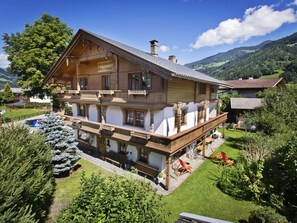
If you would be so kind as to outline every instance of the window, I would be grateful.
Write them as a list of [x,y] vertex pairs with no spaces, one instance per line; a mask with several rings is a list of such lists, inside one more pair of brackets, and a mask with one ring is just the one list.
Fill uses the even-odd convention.
[[204,83],[200,83],[199,86],[199,94],[206,94],[206,84]]
[[139,82],[140,78],[138,77],[141,75],[137,74],[131,74],[130,77],[130,90],[139,90]]
[[137,74],[130,74],[129,77],[129,85],[130,90],[151,90],[151,74],[149,73],[142,73],[144,74],[139,73]]
[[217,89],[217,87],[215,86],[211,86],[211,93],[216,93]]
[[128,124],[133,125],[134,121],[134,111],[128,110],[127,113],[126,124]]
[[78,116],[86,117],[85,116],[85,106],[83,104],[79,104],[78,107]]
[[123,143],[119,142],[118,147],[119,145],[119,153],[126,155],[127,153],[127,147],[125,143]]
[[148,161],[148,150],[144,148],[140,148],[140,153],[139,160],[142,162],[147,163]]
[[135,126],[144,127],[144,111],[127,110],[126,111],[126,120],[125,124],[133,125]]
[[110,80],[109,76],[103,76],[102,78],[102,82],[103,90],[109,90],[110,88],[110,84],[109,86]]
[[87,132],[80,130],[79,129],[78,135],[78,139],[83,141],[89,144],[89,145],[93,145],[92,144],[94,140],[94,135],[91,134]]
[[142,90],[150,90],[151,88],[151,75],[152,74],[146,73],[142,75]]
[[88,88],[88,79],[86,78],[80,78],[80,90],[87,90]]

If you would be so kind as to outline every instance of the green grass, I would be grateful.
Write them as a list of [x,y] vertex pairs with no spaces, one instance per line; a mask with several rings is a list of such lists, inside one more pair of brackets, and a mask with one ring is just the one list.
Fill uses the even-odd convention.
[[91,176],[92,173],[97,173],[101,172],[104,176],[111,176],[112,174],[113,173],[107,171],[88,161],[82,158],[79,162],[81,166],[78,170],[74,171],[70,176],[71,177],[62,178],[58,178],[55,180],[56,184],[56,190],[53,203],[51,207],[51,212],[48,221],[47,220],[48,223],[55,222],[61,210],[69,204],[74,197],[75,196],[79,193],[80,185],[80,179],[83,172],[84,172],[87,177]]
[[8,118],[15,119],[22,116],[27,116],[45,111],[46,110],[38,109],[10,109],[5,106],[1,106],[0,109],[6,111],[3,116],[3,118]]
[[199,69],[204,69],[208,68],[219,67],[223,65],[228,62],[230,61],[228,59],[227,61],[215,62],[203,65],[202,64],[194,67],[194,69],[198,70]]
[[276,73],[275,73],[271,75],[267,75],[259,77],[262,79],[272,78],[276,78],[280,77],[281,74],[285,72],[282,70],[276,70]]
[[[227,167],[222,167],[208,160],[206,160],[196,171],[192,173],[184,183],[171,194],[165,197],[167,209],[171,211],[172,215],[167,220],[167,222],[173,222],[178,219],[178,215],[182,212],[186,212],[199,215],[205,216],[236,222],[240,220],[247,220],[251,211],[257,209],[257,207],[254,203],[235,199],[223,193],[217,188],[216,183],[221,173],[222,168],[229,168]],[[223,151],[227,153],[228,157],[232,158],[236,160],[241,151],[234,148],[237,139],[243,136],[244,132],[240,131],[234,132],[231,130],[227,130],[225,135],[229,138],[224,144],[220,146],[218,151]]]

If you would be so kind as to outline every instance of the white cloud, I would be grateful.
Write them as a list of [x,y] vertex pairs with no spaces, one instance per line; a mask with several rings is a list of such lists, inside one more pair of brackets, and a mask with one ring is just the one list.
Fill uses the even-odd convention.
[[9,61],[7,59],[7,55],[6,55],[2,53],[0,53],[0,67],[3,68],[7,68],[9,65]]
[[297,5],[297,0],[295,0],[291,3],[287,5],[289,6],[294,5]]
[[169,52],[170,50],[171,49],[167,46],[163,45],[161,45],[159,49],[161,50],[159,51],[165,52]]
[[213,46],[223,44],[229,44],[233,43],[237,41],[245,41],[249,39],[254,36],[263,36],[277,29],[286,23],[292,23],[297,21],[297,17],[295,11],[291,8],[286,9],[282,11],[273,10],[273,6],[262,6],[246,9],[243,19],[235,18],[226,20],[220,23],[215,29],[211,29],[205,32],[199,36],[194,44],[191,44],[191,47],[195,48],[199,48],[207,46]]

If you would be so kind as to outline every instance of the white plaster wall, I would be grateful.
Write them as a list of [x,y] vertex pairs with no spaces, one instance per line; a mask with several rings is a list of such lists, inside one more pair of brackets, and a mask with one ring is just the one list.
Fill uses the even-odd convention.
[[96,135],[92,134],[91,134],[93,138],[93,142],[92,142],[91,146],[96,147],[97,147],[97,139]]
[[77,113],[78,109],[77,110],[77,105],[78,104],[72,103],[72,111],[73,117],[77,117]]
[[175,116],[173,107],[167,107],[165,108],[164,109],[164,119],[165,123],[163,121],[164,127],[164,133],[163,135],[167,136],[171,136],[177,133],[177,129],[175,127]]
[[94,105],[90,105],[89,108],[89,120],[91,121],[98,122],[98,118],[97,107]]
[[78,139],[78,130],[74,129],[73,130],[75,138],[76,139]]
[[35,97],[30,97],[29,100],[30,102],[39,103],[50,103],[51,101],[51,97],[46,96],[45,95],[43,99],[41,99],[37,96],[33,96]]
[[206,121],[208,121],[210,116],[209,112],[210,110],[209,106],[207,109],[206,107]]
[[136,162],[138,158],[138,151],[136,147],[129,145],[127,145],[127,151],[129,152],[128,155],[129,160],[133,160],[131,161]]
[[217,108],[216,110],[217,104],[218,103],[213,102],[215,103],[210,103],[209,106],[209,118],[215,118],[217,113]]
[[[158,168],[159,171],[163,171],[161,170],[165,169],[166,163],[166,157],[163,155],[153,152],[150,152],[149,155],[148,159],[149,165],[153,166]],[[165,160],[164,158],[165,157]]]
[[[112,151],[116,152],[117,154],[118,150],[118,145],[117,141],[111,139],[105,139],[106,150],[107,152]],[[107,140],[109,140],[109,142],[110,146],[107,146],[108,142],[107,144]]]
[[166,121],[164,119],[164,111],[162,110],[158,110],[160,111],[155,111],[154,114],[154,132],[155,134],[166,135],[164,128],[165,127]]
[[121,107],[113,106],[108,106],[108,107],[106,111],[106,124],[116,125],[118,126],[122,126],[123,124],[123,114],[121,109],[119,108]]
[[146,112],[144,123],[144,131],[150,132],[150,111]]

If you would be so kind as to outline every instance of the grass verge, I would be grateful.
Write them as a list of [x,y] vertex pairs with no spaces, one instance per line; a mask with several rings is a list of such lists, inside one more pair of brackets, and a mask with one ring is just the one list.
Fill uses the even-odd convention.
[[[257,207],[254,203],[233,198],[223,193],[216,185],[216,183],[221,174],[222,168],[229,168],[227,167],[223,167],[215,163],[211,162],[211,160],[206,160],[196,171],[192,173],[184,183],[171,194],[165,197],[166,205],[168,209],[172,213],[170,217],[168,217],[167,222],[173,222],[178,219],[178,215],[182,212],[186,212],[199,215],[235,222],[246,221],[251,211],[257,209]],[[226,130],[226,136],[229,138],[219,148],[218,152],[223,151],[227,153],[228,157],[236,160],[241,151],[235,148],[238,143],[238,139],[243,136],[244,132],[240,131]]]

